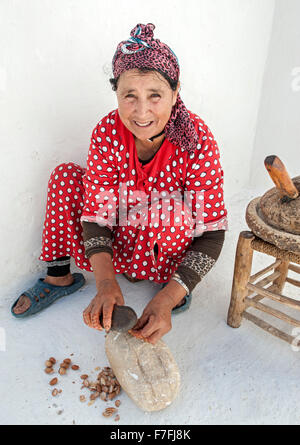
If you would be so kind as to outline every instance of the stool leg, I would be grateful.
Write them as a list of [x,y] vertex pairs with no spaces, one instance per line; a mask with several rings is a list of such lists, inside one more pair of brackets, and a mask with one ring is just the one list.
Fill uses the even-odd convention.
[[240,326],[242,319],[242,315],[245,308],[244,300],[248,292],[246,285],[248,283],[251,273],[253,254],[253,250],[251,246],[251,241],[256,237],[251,231],[244,231],[240,233],[237,245],[233,280],[230,305],[228,311],[227,324],[230,326],[236,328]]
[[280,295],[282,291],[285,284],[288,273],[288,268],[290,263],[289,260],[281,260],[281,264],[274,269],[274,271],[280,271],[280,276],[276,279],[273,282],[274,286],[275,284],[277,288],[272,291],[279,293]]

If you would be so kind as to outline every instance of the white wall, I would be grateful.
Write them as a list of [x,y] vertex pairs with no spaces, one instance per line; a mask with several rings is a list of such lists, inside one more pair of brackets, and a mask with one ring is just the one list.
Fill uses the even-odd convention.
[[269,155],[277,155],[284,162],[289,173],[292,177],[300,175],[300,4],[299,0],[276,0],[274,16],[274,21],[265,73],[263,83],[262,94],[258,116],[256,137],[253,151],[251,175],[251,184],[263,193],[274,185],[264,167],[264,158]]
[[0,108],[1,180],[1,274],[0,285],[9,285],[13,282],[23,286],[25,278],[45,270],[44,264],[38,260],[46,202],[47,182],[51,172],[57,164],[70,160],[85,165],[91,132],[98,120],[117,105],[109,81],[111,59],[118,42],[129,37],[131,29],[138,23],[153,22],[156,26],[155,37],[169,44],[179,58],[181,69],[182,97],[188,109],[199,114],[210,127],[220,147],[225,175],[225,200],[246,185],[250,174],[250,164],[263,76],[272,24],[274,0],[153,0],[149,2],[116,0],[112,2],[96,0],[0,0]]

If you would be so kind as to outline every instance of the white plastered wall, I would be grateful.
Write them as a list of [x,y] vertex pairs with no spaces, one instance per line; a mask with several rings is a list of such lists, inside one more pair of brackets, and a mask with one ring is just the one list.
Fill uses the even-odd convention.
[[251,168],[251,185],[261,191],[261,193],[274,186],[265,169],[264,164],[265,157],[269,155],[277,155],[284,163],[289,173],[292,177],[300,175],[300,2],[296,0],[276,0],[275,5],[273,27],[263,83],[254,143]]

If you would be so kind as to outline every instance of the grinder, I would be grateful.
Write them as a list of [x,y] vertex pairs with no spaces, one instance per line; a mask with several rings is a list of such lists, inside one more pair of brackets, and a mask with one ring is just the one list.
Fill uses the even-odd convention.
[[269,190],[262,196],[254,199],[248,204],[246,211],[246,221],[251,231],[257,236],[267,242],[276,246],[281,249],[300,254],[300,176],[291,179],[282,161],[276,155],[266,157],[264,162],[267,170],[276,187]]
[[[126,332],[134,327],[138,320],[137,315],[131,307],[123,305],[115,305],[113,310],[112,317],[111,330],[114,330],[118,332]],[[101,312],[100,319],[100,323],[103,328],[103,315]]]

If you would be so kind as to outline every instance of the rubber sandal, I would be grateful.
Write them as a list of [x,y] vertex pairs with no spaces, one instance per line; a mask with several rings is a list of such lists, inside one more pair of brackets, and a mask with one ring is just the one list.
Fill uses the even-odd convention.
[[[85,284],[85,279],[82,273],[78,273],[72,274],[74,281],[71,285],[65,286],[58,286],[47,283],[44,283],[44,278],[39,278],[33,287],[22,293],[19,298],[15,301],[11,308],[11,312],[14,317],[19,318],[23,318],[41,311],[49,306],[53,303],[60,298],[75,292]],[[31,305],[25,312],[18,314],[14,314],[13,310],[22,294],[30,298]]]
[[[192,292],[184,297],[185,299],[185,304],[184,302],[181,306],[173,308],[172,311],[172,315],[175,314],[177,314],[186,311],[190,306],[192,298]],[[169,283],[163,283],[162,288],[163,288]]]

